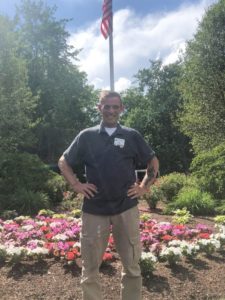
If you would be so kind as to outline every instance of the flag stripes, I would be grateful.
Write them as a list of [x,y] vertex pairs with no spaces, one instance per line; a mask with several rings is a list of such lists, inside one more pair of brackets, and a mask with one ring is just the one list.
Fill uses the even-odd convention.
[[101,24],[101,32],[105,39],[107,39],[110,34],[111,34],[113,30],[112,25],[112,0],[105,0],[103,1],[102,10],[103,14]]

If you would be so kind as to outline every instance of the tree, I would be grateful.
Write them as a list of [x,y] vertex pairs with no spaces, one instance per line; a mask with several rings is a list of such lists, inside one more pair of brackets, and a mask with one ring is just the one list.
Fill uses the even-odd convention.
[[56,8],[51,8],[44,5],[43,1],[39,1],[23,0],[17,12],[16,20],[18,33],[21,37],[20,50],[20,55],[27,61],[28,69],[29,85],[34,95],[39,95],[39,99],[35,117],[37,125],[34,131],[38,142],[32,151],[40,156],[44,161],[51,162],[55,162],[76,133],[82,128],[91,123],[86,109],[93,103],[94,93],[92,88],[87,85],[86,74],[79,71],[74,62],[77,58],[78,52],[68,45],[68,41],[69,33],[64,29],[68,20],[56,20],[54,16]]
[[181,93],[185,100],[184,103],[183,111],[180,117],[180,122],[183,132],[191,138],[191,142],[196,153],[206,150],[210,150],[221,143],[225,141],[225,63],[225,1],[221,0],[210,8],[206,13],[198,28],[197,32],[194,38],[188,43],[186,53],[184,57],[183,78],[180,88]]
[[31,132],[31,129],[33,125],[32,120],[32,115],[35,108],[37,98],[33,97],[31,91],[28,86],[27,68],[24,60],[18,57],[17,53],[18,51],[18,40],[16,32],[15,34],[13,23],[3,16],[0,16],[0,109],[1,113],[0,124],[0,135],[1,139],[0,150],[2,160],[3,158],[3,153],[5,154],[14,152],[22,148],[30,146],[33,142],[34,137]]
[[182,99],[178,90],[177,87],[181,74],[181,68],[179,63],[163,66],[161,61],[151,62],[150,68],[140,70],[136,76],[138,85],[138,88],[134,88],[128,91],[125,97],[125,103],[128,113],[124,115],[124,120],[127,125],[135,128],[143,134],[148,142],[155,150],[160,161],[160,167],[162,175],[173,171],[187,171],[188,169],[191,157],[189,142],[186,136],[180,133],[175,123],[176,119],[176,115],[179,109]]

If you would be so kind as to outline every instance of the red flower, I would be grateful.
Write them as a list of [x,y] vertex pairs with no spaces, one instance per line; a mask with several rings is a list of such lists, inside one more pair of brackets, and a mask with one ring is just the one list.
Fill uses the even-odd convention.
[[76,257],[75,253],[71,251],[69,252],[67,252],[66,257],[67,260],[71,261],[75,259]]
[[162,235],[162,240],[165,241],[169,241],[173,239],[174,238],[170,235],[164,235],[163,237]]
[[105,252],[102,259],[104,260],[102,261],[107,261],[112,260],[113,256],[111,253],[109,253]]
[[208,233],[199,233],[198,237],[202,239],[209,239],[210,238],[210,234]]
[[53,236],[53,234],[52,233],[48,233],[46,234],[45,235],[46,239],[48,239],[48,240],[52,238]]
[[40,229],[41,231],[46,232],[50,229],[46,226],[41,226]]

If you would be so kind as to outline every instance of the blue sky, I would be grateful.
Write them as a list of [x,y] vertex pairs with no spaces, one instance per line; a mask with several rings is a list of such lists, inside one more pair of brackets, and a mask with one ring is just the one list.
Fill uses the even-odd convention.
[[[218,2],[217,0],[129,0],[113,0],[114,22],[114,54],[115,84],[116,90],[120,91],[129,87],[134,79],[133,76],[141,69],[149,66],[149,60],[161,59],[166,64],[173,62],[177,59],[180,51],[185,51],[185,43],[192,38],[197,29],[198,23],[204,15],[208,7],[212,4]],[[102,13],[101,10],[102,0],[42,0],[49,6],[57,5],[56,17],[59,19],[65,18],[72,19],[67,26],[67,30],[70,32],[71,36],[68,42],[78,49],[82,49],[79,55],[79,68],[87,73],[89,83],[94,84],[96,88],[108,88],[109,84],[108,40],[104,40],[99,31]],[[0,0],[0,14],[13,16],[15,9],[15,4],[19,4],[21,0]]]

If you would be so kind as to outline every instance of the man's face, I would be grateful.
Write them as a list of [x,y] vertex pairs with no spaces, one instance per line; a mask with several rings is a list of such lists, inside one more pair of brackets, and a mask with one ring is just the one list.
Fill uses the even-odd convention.
[[124,109],[124,108],[119,98],[117,97],[111,97],[103,100],[101,102],[98,106],[98,108],[102,116],[103,124],[107,127],[116,127],[120,114]]

